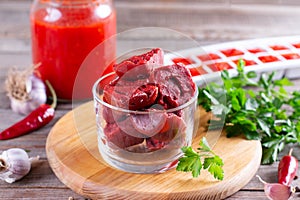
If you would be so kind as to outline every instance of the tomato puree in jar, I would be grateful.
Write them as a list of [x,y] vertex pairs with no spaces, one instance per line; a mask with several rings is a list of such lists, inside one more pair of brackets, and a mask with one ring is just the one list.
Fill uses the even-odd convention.
[[[35,0],[31,10],[32,51],[33,63],[40,64],[37,70],[43,80],[49,80],[56,92],[59,99],[64,100],[70,100],[74,98],[82,99],[92,97],[91,90],[94,81],[102,75],[104,71],[107,72],[112,71],[112,64],[115,53],[115,44],[113,41],[101,43],[116,33],[116,15],[110,1],[98,0],[77,0],[71,1],[65,0]],[[80,92],[76,92],[76,96],[73,96],[74,84],[78,76],[80,79]],[[89,65],[85,70],[80,69],[83,62],[92,51],[95,55],[89,57]],[[93,49],[97,46],[96,50]]]

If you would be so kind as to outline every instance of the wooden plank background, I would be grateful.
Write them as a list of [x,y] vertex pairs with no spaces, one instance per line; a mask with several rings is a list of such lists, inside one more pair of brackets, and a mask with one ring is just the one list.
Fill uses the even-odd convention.
[[[118,16],[118,33],[135,28],[144,27],[166,27],[180,32],[195,40],[201,45],[243,39],[300,34],[300,1],[296,0],[205,0],[201,1],[193,0],[154,0],[150,1],[136,0],[114,0]],[[26,136],[7,141],[0,141],[0,152],[8,148],[19,147],[28,150],[31,156],[39,155],[41,159],[40,165],[32,169],[31,173],[22,180],[13,184],[9,184],[0,181],[0,199],[67,199],[71,196],[77,199],[85,199],[70,190],[59,181],[52,172],[48,164],[45,152],[45,142],[48,133],[57,120],[72,108],[72,104],[59,104],[57,110],[55,119],[47,126]],[[0,0],[0,127],[1,131],[23,117],[10,111],[9,101],[4,92],[3,86],[9,67],[16,66],[23,68],[31,65],[31,54],[29,20],[30,0]],[[169,43],[176,42],[176,38],[171,35],[163,35],[151,33],[145,35],[127,34],[121,35],[118,42],[122,48],[130,47],[138,42],[146,45],[158,40]],[[254,177],[243,189],[227,199],[265,199],[262,189],[263,185]],[[267,182],[276,182],[277,162],[270,166],[261,166],[257,174],[261,175]],[[295,80],[295,85],[290,90],[299,89],[300,80]],[[181,48],[189,48],[189,43],[181,42]],[[295,150],[295,155],[300,155],[298,146]]]

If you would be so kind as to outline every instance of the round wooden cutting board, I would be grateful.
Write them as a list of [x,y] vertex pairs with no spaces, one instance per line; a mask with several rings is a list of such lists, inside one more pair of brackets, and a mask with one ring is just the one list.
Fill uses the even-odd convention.
[[[208,172],[202,171],[198,178],[193,178],[190,173],[177,172],[175,168],[160,174],[137,174],[127,173],[113,168],[107,165],[102,159],[98,151],[97,142],[97,134],[93,107],[93,103],[89,102],[78,107],[61,118],[52,129],[47,139],[46,148],[47,156],[51,167],[56,175],[63,183],[76,192],[86,197],[94,199],[128,199],[132,200],[153,199],[223,199],[231,195],[246,185],[255,174],[260,164],[262,149],[259,141],[251,141],[240,138],[225,138],[224,132],[216,142],[213,148],[214,152],[220,156],[224,162],[224,181],[216,181]],[[193,147],[196,149],[203,134],[198,134],[194,140]],[[217,131],[208,133],[218,135]],[[207,139],[211,136],[206,135]]]

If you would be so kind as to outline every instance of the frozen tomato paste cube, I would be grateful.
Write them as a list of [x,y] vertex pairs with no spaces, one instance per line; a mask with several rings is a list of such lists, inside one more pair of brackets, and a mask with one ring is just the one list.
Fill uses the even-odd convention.
[[102,113],[103,119],[108,123],[115,123],[116,120],[112,110],[111,108],[104,106],[103,105]]
[[160,141],[168,142],[172,140],[177,134],[184,134],[186,130],[186,125],[182,118],[172,113],[168,113],[168,116],[163,128],[161,129],[159,133],[158,133],[151,138],[153,138]]
[[173,58],[172,61],[176,64],[180,64],[187,65],[194,64],[194,61],[192,59],[188,58],[181,58],[177,57],[179,58]]
[[265,63],[278,61],[280,60],[276,57],[271,55],[266,55],[268,56],[262,56],[258,57],[261,61]]
[[[246,59],[243,59],[244,63],[245,61],[245,66],[247,66],[256,65],[257,63],[255,61]],[[240,60],[234,60],[233,62],[237,65],[239,61]]]
[[281,45],[271,45],[270,48],[274,50],[284,50],[289,49],[285,46]]
[[162,112],[155,112],[155,110],[151,110],[150,108],[149,112],[150,110],[149,114],[135,114],[137,115],[131,114],[131,116],[130,117],[132,126],[139,132],[145,135],[146,136],[150,137],[160,132],[164,127],[167,121],[168,117],[168,116],[166,113]]
[[208,53],[210,54],[205,54],[197,56],[200,60],[204,62],[205,61],[214,60],[222,58],[218,55],[214,53]]
[[196,76],[206,74],[208,73],[201,67],[197,67],[195,68],[188,68],[192,76]]
[[165,147],[168,143],[168,142],[161,141],[154,139],[156,138],[149,137],[151,138],[146,138],[146,144],[147,148],[151,151],[154,151],[159,150]]
[[120,63],[114,65],[113,67],[117,75],[120,77],[124,76],[123,79],[135,80],[140,78],[144,78],[148,76],[153,67],[162,65],[163,63],[163,59],[164,53],[162,49],[158,48],[156,48],[144,54],[133,56],[125,60],[124,60]]
[[186,125],[182,118],[172,113],[168,113],[168,116],[166,121],[163,127],[160,131],[160,132],[151,137],[146,139],[146,144],[148,149],[153,151],[161,149],[165,147],[165,145],[170,144],[171,141],[176,137],[176,138],[185,137],[186,127]]
[[134,91],[130,97],[129,102],[129,109],[132,110],[139,110],[147,107],[153,105],[158,95],[158,86],[148,83],[145,85],[143,85],[138,88]]
[[240,50],[234,48],[230,48],[230,49],[221,50],[222,53],[228,57],[236,56],[245,54]]
[[220,63],[216,63],[208,65],[211,70],[212,68],[212,71],[220,71],[225,70],[232,69],[232,66],[226,62],[218,62]]
[[152,75],[150,83],[151,82],[157,83],[159,86],[159,92],[158,96],[157,103],[161,105],[166,109],[174,108],[187,102],[192,98],[196,90],[196,86],[192,79],[192,77],[190,73],[186,67],[180,65],[174,64],[175,65],[164,66],[159,68],[155,68]]
[[297,59],[299,59],[300,57],[300,55],[296,53],[289,53],[287,54],[282,54],[283,57],[288,60]]
[[124,120],[120,120],[115,123],[119,128],[122,132],[128,135],[139,138],[145,138],[145,135],[141,133],[134,127],[130,116],[126,115],[126,117],[123,113],[123,117],[122,119]]
[[300,48],[300,43],[295,43],[292,45],[296,48]]
[[248,49],[249,52],[254,54],[262,52],[265,52],[265,50],[261,48],[251,48],[253,49]]
[[[151,89],[147,88],[144,88],[148,81],[148,79],[129,80],[125,78],[123,78],[125,75],[124,76],[120,78],[119,79],[116,83],[107,85],[104,88],[104,95],[103,99],[108,103],[114,106],[122,108],[130,109],[134,109],[140,105],[135,105],[136,101],[139,97],[143,100],[147,99],[148,101],[142,106],[145,106],[152,102],[156,98],[157,94],[157,90],[155,86],[151,87]],[[143,97],[138,95],[143,93],[144,92],[145,92]],[[142,91],[143,87],[144,89],[146,90]]]
[[133,136],[127,134],[120,129],[117,124],[107,124],[105,128],[104,129],[104,134],[105,134],[108,141],[109,142],[110,142],[121,148],[124,148],[139,144],[143,142],[144,140],[144,138],[133,137]]

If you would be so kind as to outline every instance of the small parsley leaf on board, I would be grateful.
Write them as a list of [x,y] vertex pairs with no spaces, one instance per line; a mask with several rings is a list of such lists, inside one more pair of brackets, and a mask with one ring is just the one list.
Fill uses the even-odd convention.
[[182,147],[182,151],[183,151],[184,155],[183,157],[179,159],[179,162],[176,169],[177,171],[192,172],[192,176],[194,177],[198,177],[202,168],[202,164],[201,162],[200,155],[192,149],[192,147],[188,146],[190,147],[184,146],[186,147]]
[[209,173],[211,173],[214,177],[215,178],[219,180],[223,180],[224,176],[224,172],[222,168],[223,164],[224,166],[222,159],[213,152],[210,147],[205,137],[203,137],[199,144],[199,148],[197,148],[197,152],[193,150],[192,146],[188,146],[182,147],[182,152],[185,154],[179,160],[176,170],[179,171],[187,172],[191,172],[193,177],[195,178],[199,176],[201,172],[202,169],[207,169]]
[[208,157],[204,159],[203,168],[208,170],[214,177],[215,178],[219,180],[223,180],[224,176],[224,173],[222,167],[224,164],[222,160],[219,156],[214,156],[212,157]]
[[189,147],[186,146],[181,148],[184,154],[184,157],[180,158],[176,169],[178,170],[176,171],[192,172],[193,177],[198,177],[202,168],[202,164],[201,162],[200,155],[192,149],[193,148],[189,146]]

